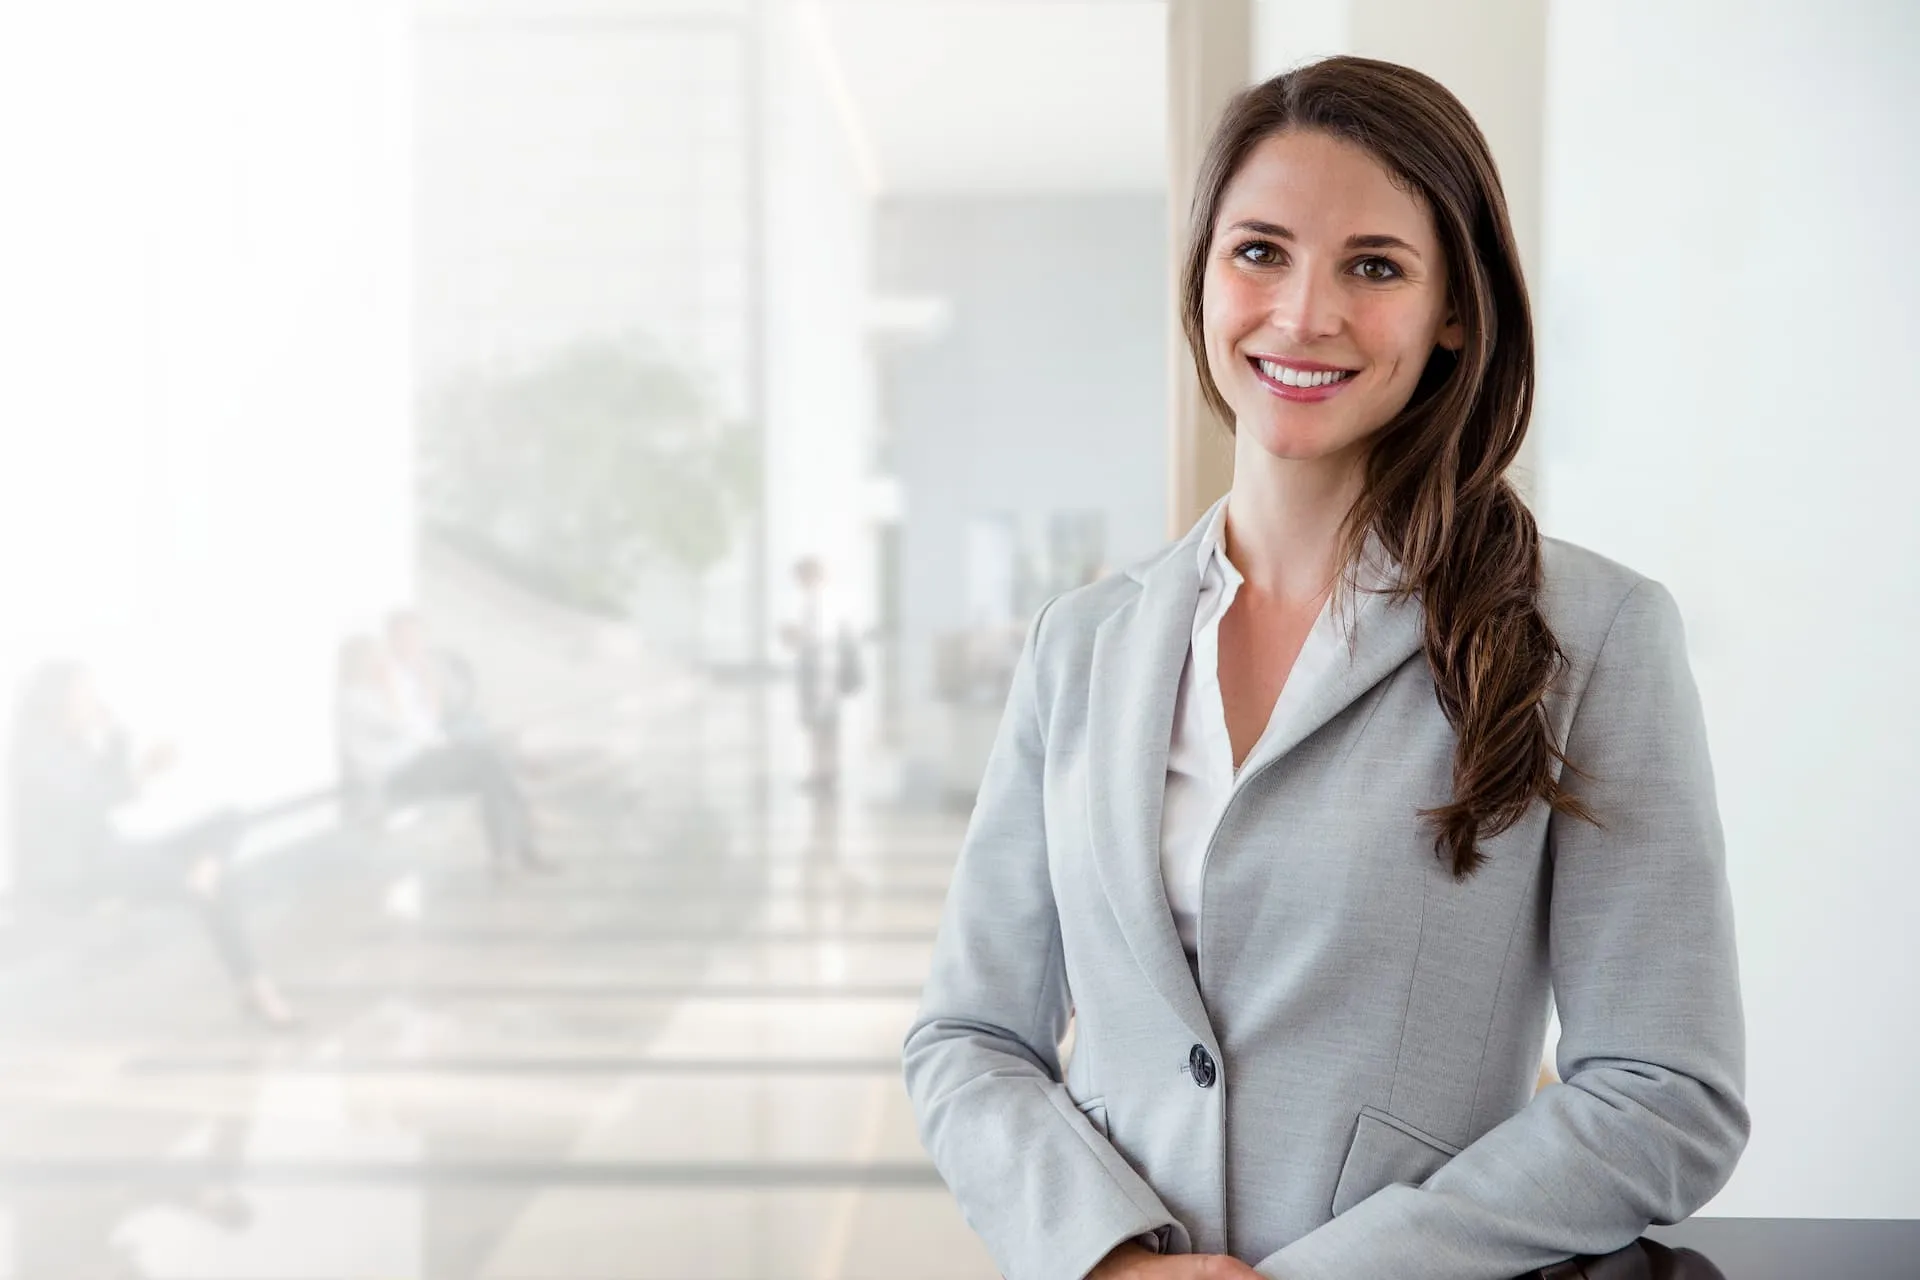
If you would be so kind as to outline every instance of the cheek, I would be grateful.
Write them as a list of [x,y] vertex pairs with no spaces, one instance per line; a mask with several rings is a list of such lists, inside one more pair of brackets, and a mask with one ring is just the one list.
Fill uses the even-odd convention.
[[1429,338],[1431,328],[1425,316],[1403,306],[1379,305],[1357,309],[1353,316],[1353,333],[1370,360],[1392,369],[1394,377],[1416,377],[1425,364],[1431,345]]
[[1213,364],[1235,359],[1232,347],[1260,324],[1264,313],[1257,290],[1230,276],[1217,280],[1208,281],[1203,301],[1202,318],[1206,349]]
[[1256,318],[1261,314],[1261,291],[1257,285],[1232,272],[1215,270],[1206,277],[1203,311],[1210,334],[1216,331],[1231,341],[1246,329],[1249,316]]

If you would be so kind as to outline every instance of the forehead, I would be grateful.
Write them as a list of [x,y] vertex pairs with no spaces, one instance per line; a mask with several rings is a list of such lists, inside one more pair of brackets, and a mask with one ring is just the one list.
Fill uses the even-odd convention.
[[1424,203],[1412,192],[1395,182],[1381,163],[1360,146],[1318,132],[1302,131],[1271,136],[1256,144],[1222,194],[1215,232],[1220,233],[1245,218],[1287,226],[1300,240],[1342,240],[1349,235],[1393,234],[1421,248],[1434,242],[1435,234]]

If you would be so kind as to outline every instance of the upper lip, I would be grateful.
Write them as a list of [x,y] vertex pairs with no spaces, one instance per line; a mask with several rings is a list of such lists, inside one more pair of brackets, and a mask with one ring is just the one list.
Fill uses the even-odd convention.
[[1303,359],[1274,356],[1255,353],[1250,358],[1260,361],[1275,364],[1302,372],[1322,372],[1326,371],[1353,372],[1354,370],[1350,367]]

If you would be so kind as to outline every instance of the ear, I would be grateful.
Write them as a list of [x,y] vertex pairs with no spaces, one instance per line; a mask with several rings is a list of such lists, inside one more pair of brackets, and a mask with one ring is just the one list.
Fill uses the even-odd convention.
[[1457,354],[1463,350],[1465,342],[1465,332],[1464,327],[1453,310],[1449,309],[1446,319],[1436,335],[1435,344]]

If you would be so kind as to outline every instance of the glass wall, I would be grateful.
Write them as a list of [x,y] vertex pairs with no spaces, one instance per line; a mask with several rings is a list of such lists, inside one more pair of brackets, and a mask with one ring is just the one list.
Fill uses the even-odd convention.
[[671,1277],[995,1276],[918,1145],[898,1059],[1015,645],[1040,601],[1152,549],[1165,534],[1164,10],[1148,0],[281,0],[102,0],[6,16],[0,66],[12,198],[0,216],[8,467],[0,474],[1,670],[10,694],[0,898],[0,1277]]

